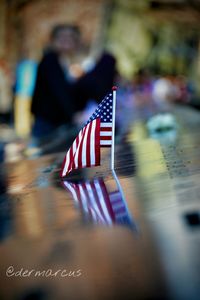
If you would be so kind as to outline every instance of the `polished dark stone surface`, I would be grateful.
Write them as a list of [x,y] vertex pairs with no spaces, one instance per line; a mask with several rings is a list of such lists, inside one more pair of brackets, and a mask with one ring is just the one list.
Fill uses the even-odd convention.
[[[111,218],[110,223],[97,211],[89,196],[83,199],[85,206],[81,206],[73,193],[78,187],[94,186],[94,180],[106,187],[107,195],[119,189],[115,178],[109,168],[109,150],[102,152],[103,163],[101,167],[77,171],[65,180],[74,189],[70,190],[59,178],[59,169],[64,153],[58,153],[45,156],[32,160],[25,160],[1,166],[0,187],[1,192],[0,201],[0,299],[48,299],[52,300],[67,299],[102,299],[153,299],[198,300],[200,296],[200,187],[200,135],[199,131],[200,117],[198,112],[182,107],[175,107],[174,112],[179,127],[172,135],[162,133],[159,139],[153,139],[147,133],[144,121],[131,123],[129,133],[117,141],[116,152],[116,172],[122,191],[126,209],[123,218]],[[37,271],[46,271],[40,276],[36,276]],[[101,196],[101,205],[106,197]]]

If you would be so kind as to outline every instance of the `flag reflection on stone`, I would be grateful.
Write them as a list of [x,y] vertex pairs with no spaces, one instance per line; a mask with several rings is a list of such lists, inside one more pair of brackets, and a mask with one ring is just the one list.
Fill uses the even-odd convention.
[[79,183],[73,183],[65,180],[63,183],[64,187],[71,192],[72,195],[77,207],[81,210],[88,219],[97,224],[110,226],[113,225],[123,225],[137,229],[136,226],[130,213],[125,200],[122,194],[118,189],[113,192],[108,192],[107,188],[103,179],[95,179],[91,181],[86,181]]

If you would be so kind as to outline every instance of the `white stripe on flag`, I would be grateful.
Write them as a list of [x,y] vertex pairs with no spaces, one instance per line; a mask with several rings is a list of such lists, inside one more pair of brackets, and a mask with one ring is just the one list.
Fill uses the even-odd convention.
[[73,143],[72,147],[73,151],[73,156],[75,154],[76,150],[76,141],[78,144],[77,140],[79,139],[79,134],[78,136]]
[[92,216],[92,220],[95,221],[96,224],[98,221],[98,217],[96,213],[93,209],[94,208],[90,207],[90,211]]
[[[94,194],[92,190],[91,185],[90,183],[86,183],[86,187],[88,192],[90,201],[91,201],[93,210],[95,211],[98,217],[102,220],[103,220],[103,218],[98,206],[95,199]],[[102,200],[100,199],[99,199],[100,201]]]
[[74,155],[74,160],[75,168],[78,168],[78,161],[80,149],[81,142],[84,137],[84,136],[83,132],[85,128],[83,128],[82,131],[81,137],[80,137],[78,146],[76,150],[75,157]]
[[75,201],[79,203],[79,202],[76,190],[75,189],[70,183],[66,182],[64,182],[65,187],[67,187],[72,194],[73,197]]
[[119,219],[123,217],[128,216],[127,211],[122,212],[118,213],[115,215],[116,219]]
[[103,193],[102,195],[102,190],[100,185],[98,181],[94,181],[94,185],[95,185],[98,196],[98,197],[100,201],[101,206],[107,221],[110,224],[112,224],[112,221],[108,212],[107,207],[105,203],[105,199]]
[[80,140],[82,135],[82,129],[79,133],[79,134],[74,141],[72,146],[68,151],[66,155],[66,159],[65,166],[64,166],[62,174],[63,176],[73,168],[69,168],[69,167],[71,163],[71,159],[70,158],[72,153],[73,158],[74,156],[77,148],[76,147],[76,142],[77,144]]
[[96,122],[97,124],[96,119],[92,124],[91,134],[90,143],[90,157],[91,165],[94,165],[96,160],[95,149],[95,136]]
[[125,209],[125,207],[123,203],[119,203],[117,204],[112,204],[113,210],[119,210],[117,209],[121,208]]
[[100,140],[100,145],[112,145],[112,141],[110,140]]
[[107,123],[101,122],[100,127],[112,127],[112,123],[111,122]]
[[110,131],[100,131],[100,136],[112,136],[112,132]]
[[88,212],[88,204],[87,197],[82,186],[83,185],[78,185],[80,186],[80,190],[81,200],[83,207],[86,212]]
[[86,127],[86,131],[85,131],[83,143],[82,150],[82,167],[85,167],[87,163],[87,141],[89,128],[91,123],[89,123]]
[[67,171],[69,164],[69,160],[70,162],[69,158],[69,154],[70,150],[69,150],[66,155],[66,159],[62,174],[63,177],[67,172]]

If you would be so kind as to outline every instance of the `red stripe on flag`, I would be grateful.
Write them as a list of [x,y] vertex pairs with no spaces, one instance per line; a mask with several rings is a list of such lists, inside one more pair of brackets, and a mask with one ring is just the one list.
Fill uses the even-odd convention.
[[[74,158],[77,148],[79,141],[79,135],[78,135],[75,140],[70,149],[70,161],[68,169],[68,171],[70,171],[74,168],[75,168]],[[75,145],[75,150],[73,155],[73,153],[73,145]]]
[[100,165],[100,118],[99,118],[92,121],[85,126],[79,133],[74,142],[68,151],[64,159],[62,169],[61,177],[65,176],[74,169],[78,169],[78,168],[96,166]]
[[87,207],[88,213],[91,219],[93,218],[93,216],[91,208],[92,207],[91,204],[90,199],[90,195],[87,189],[87,187],[86,183],[82,183],[82,185],[81,183],[84,194],[86,198],[86,202],[85,204]]
[[101,127],[100,131],[106,131],[111,132],[112,131],[112,127]]
[[73,168],[73,162],[74,164],[73,155],[73,150],[71,147],[69,151],[71,151],[69,153],[70,161],[68,167],[67,172]]
[[100,164],[100,118],[97,118],[96,121],[95,137],[95,147],[94,145],[95,149],[94,149],[95,151],[95,166],[99,166]]
[[79,185],[76,186],[75,184],[75,188],[78,200],[79,200],[79,205],[82,210],[83,210],[83,206],[81,198],[80,187]]
[[107,207],[107,209],[109,213],[110,217],[112,221],[115,221],[115,215],[111,205],[109,195],[106,187],[104,181],[103,184],[101,184],[102,191],[104,199],[105,199],[105,203]]
[[[95,182],[91,182],[90,184],[95,198],[95,203],[96,203],[100,213],[100,215],[104,220],[107,223],[109,223],[102,207],[101,202],[102,200],[103,202],[103,199],[99,197],[97,190],[97,188],[94,183]],[[101,179],[100,181],[98,181],[99,186],[100,184],[100,190],[102,189],[102,185],[104,185],[104,183]],[[97,209],[97,214],[99,215],[98,211]]]
[[68,154],[66,154],[62,164],[60,173],[60,177],[63,177],[63,173],[66,161],[66,155]]
[[110,140],[108,141],[112,140],[112,136],[100,136],[100,139],[103,140]]
[[93,123],[92,122],[88,124],[89,127],[88,132],[86,144],[86,167],[90,167],[91,163],[91,151],[90,147],[91,141],[91,135],[92,125]]
[[80,144],[78,151],[79,151],[78,154],[78,167],[81,168],[82,168],[82,151],[83,143],[85,136],[85,134],[87,126],[85,126],[83,130],[83,133]]

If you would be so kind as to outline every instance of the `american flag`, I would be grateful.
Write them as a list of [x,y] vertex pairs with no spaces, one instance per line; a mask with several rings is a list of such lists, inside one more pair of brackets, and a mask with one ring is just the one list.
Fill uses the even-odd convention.
[[112,116],[113,98],[113,94],[111,93],[109,94],[108,94],[98,106],[96,110],[93,114],[89,119],[86,124],[86,125],[93,121],[97,119],[100,119],[100,146],[106,146],[110,147],[112,143]]
[[109,193],[103,180],[104,179],[95,179],[95,180],[78,183],[71,183],[67,181],[63,181],[64,187],[71,192],[73,198],[76,204],[76,207],[80,209],[88,219],[97,224],[110,226],[114,224],[122,225],[126,225],[131,227],[135,227],[134,223],[127,207],[125,200],[119,190],[114,191]]
[[113,98],[113,94],[109,93],[103,100],[89,119],[83,128],[82,128],[65,156],[62,167],[61,172],[61,177],[64,177],[74,169],[101,165],[100,164],[100,147],[111,147],[112,141],[112,125],[113,117],[112,119]]

